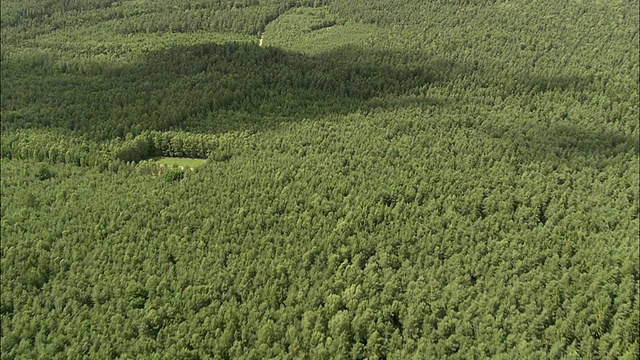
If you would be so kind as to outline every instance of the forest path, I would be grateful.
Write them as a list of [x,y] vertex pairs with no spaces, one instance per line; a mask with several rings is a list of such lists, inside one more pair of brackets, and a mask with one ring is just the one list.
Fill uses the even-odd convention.
[[261,32],[260,35],[259,42],[259,46],[261,47],[263,46],[264,36],[264,32]]

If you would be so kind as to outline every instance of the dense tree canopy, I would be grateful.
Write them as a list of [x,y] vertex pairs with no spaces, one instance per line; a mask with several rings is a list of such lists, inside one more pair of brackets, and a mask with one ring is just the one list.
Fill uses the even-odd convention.
[[[639,357],[639,89],[638,2],[599,2],[510,1],[230,0],[204,1],[3,0],[1,15],[1,279],[0,310],[2,359],[160,358],[477,359],[635,359]],[[161,166],[153,159],[157,156],[207,158],[206,165],[192,170]]]

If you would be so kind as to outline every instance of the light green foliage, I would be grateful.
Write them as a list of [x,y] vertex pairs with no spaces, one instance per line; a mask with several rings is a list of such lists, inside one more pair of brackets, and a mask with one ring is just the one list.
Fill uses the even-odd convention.
[[[6,1],[2,3],[2,87],[0,312],[2,358],[181,358],[524,359],[636,359],[639,354],[639,298],[638,19],[638,2],[471,1],[266,1]],[[158,164],[194,167],[193,161],[207,164],[191,172]],[[256,42],[264,31],[263,48]]]
[[328,8],[294,8],[280,16],[266,27],[263,35],[263,45],[276,47],[294,51],[305,54],[313,55],[351,46],[360,48],[371,46],[381,29],[369,24],[363,24],[350,21],[339,21],[337,16],[329,12]]

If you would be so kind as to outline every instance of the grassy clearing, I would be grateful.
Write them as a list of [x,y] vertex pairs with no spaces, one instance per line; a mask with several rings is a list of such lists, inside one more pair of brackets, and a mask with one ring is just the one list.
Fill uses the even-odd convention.
[[207,159],[202,159],[179,157],[156,157],[152,159],[152,160],[161,165],[169,167],[177,167],[183,169],[194,169],[203,165],[207,162]]

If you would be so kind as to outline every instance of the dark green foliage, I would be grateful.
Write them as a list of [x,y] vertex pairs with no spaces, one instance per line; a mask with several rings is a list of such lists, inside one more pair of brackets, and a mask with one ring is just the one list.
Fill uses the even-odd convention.
[[116,153],[116,158],[122,160],[126,162],[134,162],[142,160],[150,157],[156,154],[152,150],[152,144],[149,138],[145,136],[142,136],[135,139],[127,140],[122,144],[120,148]]
[[[415,93],[435,80],[432,67],[441,65],[430,62],[419,67],[410,63],[422,61],[415,55],[395,55],[388,60],[393,67],[379,61],[393,55],[352,46],[317,56],[310,56],[272,48],[264,49],[252,44],[200,44],[192,46],[178,45],[144,54],[143,64],[112,68],[105,65],[94,71],[82,69],[61,71],[45,67],[47,72],[38,84],[29,84],[32,98],[22,97],[11,102],[9,107],[3,111],[3,129],[37,126],[57,126],[84,133],[96,139],[122,137],[129,133],[138,134],[144,130],[159,130],[180,129],[203,131],[235,128],[239,125],[227,122],[241,114],[246,114],[257,123],[250,127],[269,125],[274,120],[296,119],[370,108],[372,98]],[[126,162],[135,159],[139,150],[127,148],[120,155]],[[22,80],[11,78],[9,74],[3,84],[9,93],[11,86]],[[8,61],[4,67],[17,70],[23,64]],[[15,108],[24,108],[33,114],[26,119]],[[89,111],[92,115],[81,121]]]
[[166,182],[171,183],[176,182],[182,180],[184,176],[184,172],[176,169],[171,169],[164,174],[164,178]]
[[[468,1],[281,1],[271,0],[177,1],[6,1],[2,2],[2,114],[0,227],[2,239],[0,309],[2,358],[144,358],[477,359],[639,358],[639,292],[638,25],[638,2]],[[162,166],[148,159],[159,156],[210,159],[193,171]]]
[[54,175],[52,171],[47,166],[43,165],[38,168],[36,175],[35,175],[37,179],[42,181],[45,180],[52,178]]
[[125,291],[125,299],[130,303],[132,307],[137,308],[143,308],[146,301],[148,297],[148,293],[146,289],[141,285],[135,282],[131,282],[127,287]]

